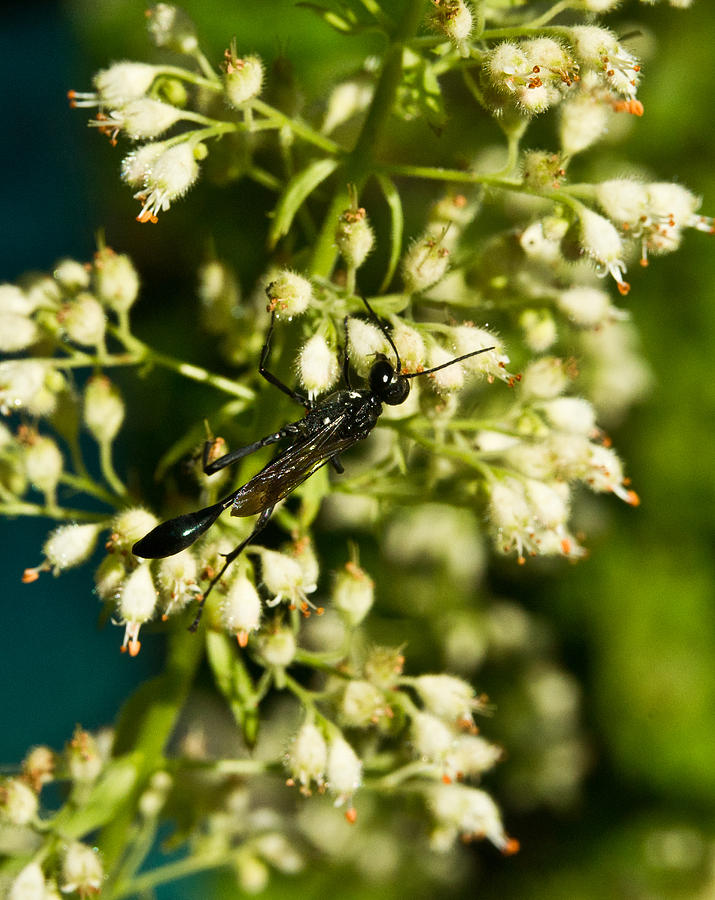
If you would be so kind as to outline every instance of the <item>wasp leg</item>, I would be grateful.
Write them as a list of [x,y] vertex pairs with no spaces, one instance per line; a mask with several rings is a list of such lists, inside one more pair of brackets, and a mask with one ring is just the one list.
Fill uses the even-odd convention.
[[271,384],[276,387],[296,402],[308,409],[312,409],[314,402],[299,392],[294,390],[284,383],[266,368],[270,352],[270,342],[274,326],[275,318],[275,310],[272,315],[271,322],[261,354],[259,365],[259,372],[261,376]]
[[344,467],[341,462],[337,455],[330,458],[329,461],[333,468],[336,473],[340,475],[344,473]]
[[199,625],[206,600],[216,584],[218,583],[231,563],[238,557],[248,544],[252,542],[266,526],[275,507],[271,506],[261,512],[252,532],[233,550],[229,553],[224,555],[225,559],[224,563],[220,571],[211,580],[208,587],[199,601],[199,606],[195,617],[189,628],[190,632],[195,632]]
[[351,390],[351,386],[349,374],[348,334],[348,316],[346,315],[343,322],[344,336],[343,361],[343,375],[346,387]]
[[211,449],[214,445],[214,441],[205,441],[202,462],[203,470],[206,475],[211,475],[231,464],[256,451],[280,440],[292,432],[288,429],[284,428],[276,432],[241,448],[237,448],[212,461],[209,460]]

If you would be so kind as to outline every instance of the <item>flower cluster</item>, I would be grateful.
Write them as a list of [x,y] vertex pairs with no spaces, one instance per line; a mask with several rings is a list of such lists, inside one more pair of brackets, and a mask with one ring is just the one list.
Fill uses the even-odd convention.
[[[633,174],[580,185],[568,180],[573,157],[596,144],[618,112],[639,118],[641,66],[623,39],[597,21],[617,0],[559,2],[535,20],[502,5],[433,0],[429,16],[406,15],[396,53],[389,16],[377,2],[312,10],[340,32],[384,31],[391,49],[299,113],[274,89],[275,71],[232,41],[217,66],[203,56],[196,27],[179,8],[161,2],[148,10],[148,32],[158,50],[178,55],[181,65],[121,60],[96,74],[91,93],[70,92],[72,105],[94,109],[91,125],[116,142],[129,139],[120,173],[141,204],[139,222],[153,222],[196,184],[214,139],[222,138],[231,176],[252,178],[275,203],[260,209],[269,249],[250,285],[228,259],[209,258],[198,271],[197,322],[226,365],[227,375],[158,351],[137,337],[131,320],[141,281],[129,257],[102,246],[89,264],[63,259],[52,271],[0,289],[0,512],[51,517],[56,521],[24,582],[93,562],[95,594],[123,633],[121,649],[134,658],[152,626],[171,633],[166,673],[142,688],[112,738],[78,730],[62,754],[38,747],[0,788],[0,816],[40,851],[17,857],[9,897],[145,891],[140,872],[170,799],[199,868],[231,866],[243,892],[263,890],[271,869],[295,874],[317,850],[362,869],[366,859],[392,878],[400,859],[450,852],[457,842],[485,838],[506,855],[519,849],[483,781],[503,755],[474,721],[491,709],[470,683],[481,667],[507,661],[527,726],[505,722],[510,754],[507,794],[521,807],[572,804],[588,762],[578,724],[579,688],[554,662],[549,630],[517,606],[487,596],[489,547],[523,565],[529,557],[583,558],[588,551],[579,508],[582,492],[610,494],[634,507],[639,501],[602,426],[619,420],[645,391],[650,380],[627,309],[629,264],[678,249],[686,229],[712,233],[714,226],[687,187]],[[113,467],[113,445],[134,423],[109,372],[119,366],[145,374],[157,366],[202,385],[208,397],[188,434],[170,435],[157,451],[161,474],[181,464],[163,503],[142,491],[143,472],[126,478]],[[391,114],[439,131],[447,121],[448,80],[457,76],[477,114],[493,116],[507,139],[504,154],[476,147],[457,165],[411,165],[406,140],[389,145]],[[403,794],[418,798],[430,822],[407,848],[397,848]],[[555,108],[555,148],[524,145],[533,118]],[[43,787],[58,777],[70,783],[67,802],[55,817],[43,822]],[[222,704],[195,704],[190,688],[203,661]],[[108,823],[127,844],[124,856],[100,846]],[[205,408],[226,436],[214,437],[200,417]],[[574,14],[567,25],[548,25],[566,5]],[[407,196],[417,180],[445,187]],[[217,411],[214,393],[230,399]]]

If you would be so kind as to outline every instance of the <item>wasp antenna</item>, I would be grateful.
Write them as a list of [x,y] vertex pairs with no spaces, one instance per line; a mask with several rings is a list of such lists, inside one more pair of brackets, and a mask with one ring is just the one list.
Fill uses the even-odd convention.
[[396,359],[396,374],[401,374],[401,360],[396,346],[389,333],[365,297],[361,295],[361,298],[370,315],[374,319],[393,351]]
[[428,375],[472,357],[495,349],[495,347],[482,348],[482,349],[470,352],[432,368],[413,373],[404,374],[403,377],[408,378],[412,378],[423,375]]

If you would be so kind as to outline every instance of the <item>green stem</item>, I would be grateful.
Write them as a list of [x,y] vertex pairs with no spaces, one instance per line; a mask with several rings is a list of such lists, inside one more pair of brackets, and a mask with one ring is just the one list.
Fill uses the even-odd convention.
[[120,481],[119,484],[121,490],[115,494],[111,493],[101,486],[93,482],[89,477],[66,472],[61,475],[60,480],[61,483],[78,491],[88,494],[109,505],[116,508],[119,500],[125,499],[126,490]]
[[130,754],[137,760],[138,774],[136,788],[127,795],[123,805],[101,831],[98,839],[108,872],[112,870],[121,860],[134,819],[137,801],[149,776],[164,765],[164,751],[194,680],[203,653],[203,642],[184,628],[179,628],[169,635],[165,669],[161,675],[141,685],[123,708],[117,727],[113,750],[115,758]]
[[301,122],[286,115],[277,109],[254,97],[250,102],[250,106],[253,110],[262,114],[267,118],[275,121],[278,127],[287,127],[297,136],[332,155],[341,155],[345,152],[340,145],[331,139]]
[[404,48],[414,36],[423,18],[424,0],[410,0],[402,16],[385,53],[383,65],[368,112],[354,147],[346,159],[340,173],[343,186],[338,188],[326,215],[316,242],[311,265],[311,275],[329,278],[336,260],[335,229],[338,216],[349,206],[350,196],[347,185],[352,183],[359,194],[369,175],[374,171],[376,152],[381,136],[387,125],[392,111],[402,75],[402,60]]
[[99,444],[100,466],[102,474],[104,478],[119,498],[126,498],[126,488],[114,469],[112,458],[112,442],[111,441],[101,441]]
[[16,502],[0,502],[0,510],[4,516],[29,516],[44,517],[60,521],[70,521],[101,522],[107,519],[106,513],[99,513],[63,507],[49,507],[44,505],[18,501]]

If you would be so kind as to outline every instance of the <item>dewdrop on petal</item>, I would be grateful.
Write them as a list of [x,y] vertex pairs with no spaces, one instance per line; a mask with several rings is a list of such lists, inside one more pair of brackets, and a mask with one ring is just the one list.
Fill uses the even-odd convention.
[[610,274],[616,282],[620,293],[624,295],[629,292],[630,286],[624,279],[625,265],[623,261],[624,250],[623,243],[619,234],[615,227],[609,220],[585,207],[580,207],[578,213],[580,221],[580,241],[583,251],[598,264],[604,274]]
[[269,301],[268,308],[271,312],[275,311],[276,317],[290,321],[294,316],[302,315],[313,301],[313,289],[310,281],[297,273],[284,269],[271,279],[265,289]]
[[262,615],[262,605],[260,597],[255,587],[245,574],[241,573],[233,579],[220,606],[220,618],[222,626],[227,632],[236,636],[239,646],[246,648],[250,634],[259,628]]
[[309,398],[312,400],[324,393],[334,385],[340,376],[340,368],[337,355],[320,333],[316,333],[304,344],[299,354],[298,367],[301,384],[307,389]]
[[179,144],[168,148],[156,159],[150,169],[146,172],[142,189],[133,196],[144,204],[137,220],[141,222],[156,222],[158,214],[169,209],[172,202],[182,197],[193,185],[199,176],[199,166],[197,160],[205,158],[207,151],[204,144],[184,141]]
[[325,771],[327,762],[328,748],[322,732],[313,722],[306,721],[301,727],[292,742],[285,757],[285,764],[291,776],[291,783],[298,783],[301,793],[306,795],[310,794],[313,781],[320,789],[325,781]]
[[332,595],[333,608],[337,609],[350,627],[357,627],[363,620],[374,603],[374,583],[364,570],[354,563],[349,561],[336,575]]
[[125,254],[117,254],[108,246],[95,253],[93,268],[93,279],[96,296],[103,303],[114,312],[123,313],[128,311],[137,299],[139,288],[139,277],[129,256]]
[[118,389],[105,375],[95,375],[87,383],[84,393],[83,416],[84,424],[99,444],[111,442],[116,436],[123,422],[125,413],[125,407]]
[[328,749],[326,768],[326,781],[329,791],[336,796],[335,806],[341,805],[347,801],[350,805],[347,813],[349,821],[353,821],[352,797],[361,784],[362,780],[362,764],[352,747],[341,735],[331,737]]
[[74,842],[67,848],[62,866],[62,882],[61,889],[63,893],[77,892],[82,897],[86,897],[99,894],[104,880],[104,872],[102,863],[99,853],[85,844],[78,842]]
[[141,625],[148,621],[153,617],[157,602],[157,594],[147,562],[138,566],[126,579],[119,589],[117,600],[117,613],[121,622],[125,627],[125,633],[122,645],[122,652],[128,651],[131,656],[136,656],[140,649],[141,644],[138,638]]

